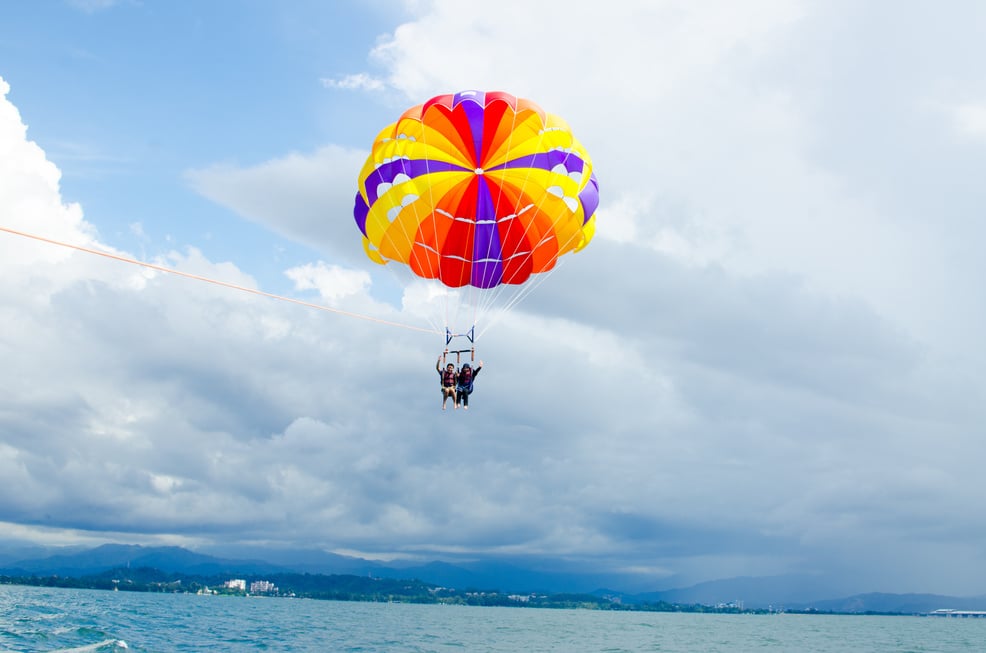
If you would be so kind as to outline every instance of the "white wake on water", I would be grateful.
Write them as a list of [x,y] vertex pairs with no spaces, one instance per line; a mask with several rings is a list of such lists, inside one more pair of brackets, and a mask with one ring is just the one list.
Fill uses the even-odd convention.
[[79,647],[56,649],[49,653],[86,653],[106,648],[113,647],[113,649],[128,649],[127,643],[123,640],[118,640],[112,639]]

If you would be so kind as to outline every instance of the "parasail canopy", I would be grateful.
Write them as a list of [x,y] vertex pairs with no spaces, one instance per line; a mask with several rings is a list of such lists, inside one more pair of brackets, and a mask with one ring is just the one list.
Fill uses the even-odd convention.
[[493,289],[503,285],[522,285],[535,275],[552,270],[560,256],[586,247],[594,234],[596,209],[599,203],[598,186],[588,154],[561,118],[545,112],[534,102],[502,92],[465,91],[437,96],[404,112],[400,118],[380,132],[359,175],[354,214],[368,258],[380,264],[394,262],[408,267],[417,277],[437,280],[449,288]]

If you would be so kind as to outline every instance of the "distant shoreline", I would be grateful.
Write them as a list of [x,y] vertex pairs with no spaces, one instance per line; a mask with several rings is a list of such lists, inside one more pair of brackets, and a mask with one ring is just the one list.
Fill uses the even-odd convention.
[[[178,573],[172,574],[151,568],[118,568],[98,574],[78,577],[51,575],[0,575],[0,584],[7,585],[112,591],[220,595],[249,597],[256,596],[361,602],[410,603],[556,609],[580,609],[614,611],[768,615],[775,614],[870,616],[951,616],[943,614],[892,612],[845,612],[810,609],[746,609],[732,605],[681,604],[664,602],[623,603],[619,600],[589,594],[553,593],[508,594],[493,590],[444,588],[412,579],[394,579],[363,576],[284,573],[263,575],[244,575],[234,589],[229,586],[233,574],[221,576],[196,576]],[[273,587],[275,591],[253,592],[246,591],[247,583],[267,583],[262,587]]]

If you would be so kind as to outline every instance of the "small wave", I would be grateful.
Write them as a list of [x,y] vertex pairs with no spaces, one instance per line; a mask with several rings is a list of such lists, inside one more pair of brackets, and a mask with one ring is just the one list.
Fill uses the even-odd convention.
[[128,649],[127,643],[123,640],[110,639],[100,642],[83,646],[70,648],[56,649],[49,653],[86,653],[112,647],[114,650],[119,649]]

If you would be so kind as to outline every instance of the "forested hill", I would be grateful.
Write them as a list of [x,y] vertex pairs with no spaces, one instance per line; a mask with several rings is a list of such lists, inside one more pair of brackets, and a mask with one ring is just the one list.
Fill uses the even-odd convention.
[[741,612],[733,607],[714,608],[700,605],[680,605],[661,602],[641,604],[624,604],[617,599],[589,594],[538,594],[518,595],[478,589],[460,590],[436,586],[417,580],[402,580],[367,576],[284,573],[274,573],[261,576],[241,576],[245,589],[230,586],[230,576],[203,576],[171,573],[152,568],[118,568],[92,575],[76,577],[52,576],[0,576],[0,583],[52,587],[141,592],[190,593],[250,596],[250,587],[257,582],[263,583],[264,590],[252,594],[269,596],[352,601],[394,602],[525,607],[694,612]]

